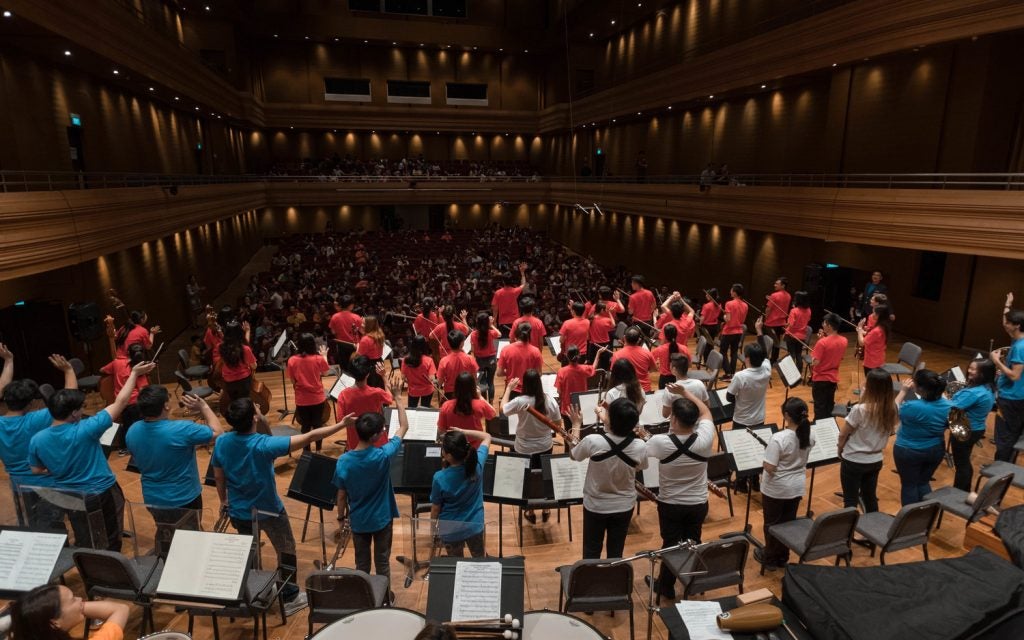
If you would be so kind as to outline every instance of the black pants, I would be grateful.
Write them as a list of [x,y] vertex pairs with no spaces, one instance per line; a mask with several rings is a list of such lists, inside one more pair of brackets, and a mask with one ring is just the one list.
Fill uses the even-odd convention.
[[121,417],[121,421],[115,435],[112,445],[113,448],[121,450],[126,448],[126,436],[129,429],[135,422],[142,420],[141,412],[136,403],[130,403],[123,411]]
[[356,350],[356,345],[345,342],[335,341],[335,359],[342,372],[349,372],[349,363],[352,356]]
[[124,527],[124,497],[120,485],[116,483],[102,493],[85,497],[85,511],[72,510],[67,513],[75,535],[74,545],[88,548],[103,549],[120,552],[122,547],[122,534]]
[[224,383],[224,391],[229,396],[232,401],[237,399],[248,398],[250,397],[253,379],[251,375],[241,380]]
[[[281,590],[282,597],[287,603],[298,596],[300,590],[296,581],[297,565],[296,546],[287,512],[283,511],[276,516],[261,518],[259,524],[261,531],[267,535],[278,556],[278,566],[285,582]],[[231,524],[241,535],[253,535],[253,520],[230,518]],[[258,553],[260,542],[257,538],[254,542]]]
[[420,407],[427,408],[431,407],[431,401],[434,394],[429,394],[424,396],[408,396],[408,408],[415,408]]
[[198,531],[201,525],[201,513],[203,506],[202,496],[201,494],[189,503],[175,507],[162,507],[146,506],[152,516],[156,525],[156,533],[154,543],[156,553],[159,557],[166,558],[175,530],[180,529]]
[[777,499],[763,494],[762,499],[764,522],[764,534],[766,543],[763,556],[765,563],[777,566],[784,566],[788,561],[789,549],[770,534],[769,530],[771,526],[791,521],[796,519],[799,506],[802,498]]
[[[708,513],[708,503],[693,505],[677,505],[658,502],[659,525],[663,548],[677,544],[681,541],[690,540],[700,543],[703,523]],[[661,596],[674,599],[676,595],[674,589],[676,577],[668,568],[666,563],[662,562],[657,584],[656,591]]]
[[445,548],[446,554],[451,557],[464,557],[464,549],[468,547],[471,557],[477,558],[485,556],[485,540],[483,532],[462,540],[443,543]]
[[876,493],[879,474],[882,467],[882,460],[875,463],[859,463],[843,459],[840,465],[840,479],[843,492],[844,507],[858,507],[858,500],[862,500],[864,504],[864,513],[878,512],[878,501]]
[[[296,406],[295,414],[296,420],[301,425],[301,433],[304,434],[312,430],[323,426],[323,414],[324,402],[314,405],[302,405]],[[315,444],[316,451],[322,450],[322,441],[318,440]],[[308,445],[303,449],[306,451],[311,451]]]
[[835,405],[835,395],[837,388],[837,383],[824,381],[814,381],[812,384],[812,394],[814,415],[813,420],[816,421],[832,417],[832,413]]
[[386,527],[378,531],[369,533],[352,533],[352,541],[355,557],[355,568],[360,571],[371,573],[371,555],[376,575],[390,576],[390,557],[392,548],[393,524],[389,523]]
[[610,366],[611,356],[611,352],[602,352],[600,357],[596,363],[595,360],[598,350],[602,347],[608,347],[610,343],[590,343],[588,346],[587,360],[598,369],[609,370]]
[[773,338],[773,345],[770,356],[770,359],[773,363],[778,361],[780,349],[785,332],[784,326],[772,326],[767,328]]
[[973,476],[973,466],[971,460],[971,454],[977,442],[985,437],[985,430],[972,430],[970,436],[967,441],[961,442],[955,439],[951,440],[952,455],[955,468],[955,473],[953,486],[967,492],[971,491],[971,483]]
[[995,461],[1012,461],[1015,457],[1014,446],[1021,436],[1024,429],[1024,400],[997,399],[998,412],[995,423],[995,442],[996,446]]
[[718,336],[720,329],[719,323],[714,325],[702,325],[702,327],[708,334],[709,338],[703,352],[698,355],[701,363],[706,362],[708,356],[714,347],[714,339]]
[[793,359],[795,364],[802,376],[804,367],[803,354],[804,347],[802,343],[796,339],[790,336],[785,336],[785,342],[788,350]]
[[627,532],[633,511],[633,508],[623,512],[604,514],[593,512],[584,507],[583,528],[583,559],[597,559],[601,557],[602,546],[606,549],[606,558],[622,558]]
[[370,361],[374,368],[367,377],[367,385],[373,387],[381,389],[385,389],[385,385],[383,377],[376,370],[376,365],[384,362],[380,359],[375,359]]
[[658,389],[663,389],[670,383],[674,383],[677,381],[677,377],[673,375],[669,375],[661,374],[659,377]]
[[727,375],[733,375],[736,369],[739,346],[742,341],[743,335],[741,332],[736,334],[722,335],[720,339],[720,351],[724,357],[723,370]]
[[12,484],[12,488],[18,524],[23,527],[29,527],[57,532],[65,531],[64,516],[64,510],[41,497],[33,489],[26,489],[22,490]]

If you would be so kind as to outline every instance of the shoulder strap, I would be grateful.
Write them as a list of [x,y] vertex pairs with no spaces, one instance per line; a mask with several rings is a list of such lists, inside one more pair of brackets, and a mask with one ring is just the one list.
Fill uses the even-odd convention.
[[683,455],[699,462],[706,462],[709,458],[696,454],[689,449],[697,439],[697,433],[692,433],[685,442],[681,442],[679,438],[674,434],[668,434],[670,439],[676,446],[677,450],[659,462],[663,464],[671,463]]
[[598,462],[606,460],[612,457],[617,457],[629,466],[633,468],[637,467],[639,463],[624,453],[624,449],[636,438],[632,434],[623,439],[620,443],[616,444],[609,438],[607,434],[602,435],[610,447],[609,451],[600,453],[591,457],[592,461]]

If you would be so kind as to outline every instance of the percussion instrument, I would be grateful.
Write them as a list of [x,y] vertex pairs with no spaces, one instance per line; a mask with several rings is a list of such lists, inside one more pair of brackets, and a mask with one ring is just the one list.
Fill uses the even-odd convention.
[[595,628],[586,622],[570,615],[551,611],[533,611],[524,613],[523,629],[525,639],[547,639],[556,638],[560,640],[602,640],[605,636]]
[[395,608],[378,608],[353,613],[324,627],[312,636],[320,640],[360,640],[373,637],[400,639],[412,639],[426,626],[426,618],[417,612]]
[[191,640],[192,636],[188,633],[169,630],[164,630],[147,635],[139,637],[139,640]]

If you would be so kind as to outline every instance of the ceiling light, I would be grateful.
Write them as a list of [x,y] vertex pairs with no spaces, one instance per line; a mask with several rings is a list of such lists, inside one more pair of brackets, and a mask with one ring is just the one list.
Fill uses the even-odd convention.
[[156,89],[152,86],[148,88],[149,91],[153,91]]
[[499,52],[503,52],[503,48],[499,48]]
[[175,101],[179,101],[181,99],[177,96],[175,96],[174,99]]
[[529,53],[529,50],[528,49],[524,49],[524,53]]
[[335,42],[339,42],[339,38],[338,37],[334,37],[333,40]]
[[199,106],[195,106],[194,109],[194,110],[198,111],[200,108]]
[[590,32],[589,35],[590,38],[594,38],[595,37],[595,33],[594,32]]
[[616,24],[616,20],[614,19],[613,18],[610,22],[610,24],[614,26]]
[[478,48],[477,46],[473,46],[473,50],[475,51],[479,49]]
[[667,109],[670,110],[674,109],[672,108],[674,107],[670,105]]
[[419,46],[422,47],[424,46],[424,43],[419,43]]
[[115,75],[119,75],[119,70],[115,69],[113,71],[114,76]]
[[393,41],[392,44],[393,46],[397,46],[397,42]]
[[70,57],[72,54],[70,50],[65,50],[64,53],[65,56]]
[[6,18],[10,18],[13,16],[12,12],[8,10],[4,10],[3,13],[3,17]]
[[707,97],[710,99],[714,99],[714,95],[712,94]]
[[365,40],[364,38],[364,44],[368,44],[369,42],[369,40]]
[[833,63],[831,66],[834,68],[837,67],[837,63]]
[[205,5],[204,7],[205,11],[209,12],[213,10],[212,9],[210,5]]
[[614,117],[612,120],[613,123],[617,122],[617,121]]
[[280,36],[277,34],[273,34],[273,38],[277,38]]
[[308,40],[307,41],[311,38],[308,36],[304,36],[304,40]]
[[288,127],[292,130],[294,130],[294,126],[292,126]]
[[766,84],[762,84],[760,87],[761,89],[765,89],[766,88]]

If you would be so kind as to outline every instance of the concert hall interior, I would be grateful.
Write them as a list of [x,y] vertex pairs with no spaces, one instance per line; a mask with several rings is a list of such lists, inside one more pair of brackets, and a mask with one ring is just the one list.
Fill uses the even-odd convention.
[[726,638],[1024,638],[1024,386],[1024,4],[1013,0],[176,0],[0,0],[0,596],[0,639],[359,638],[381,630],[393,638]]

